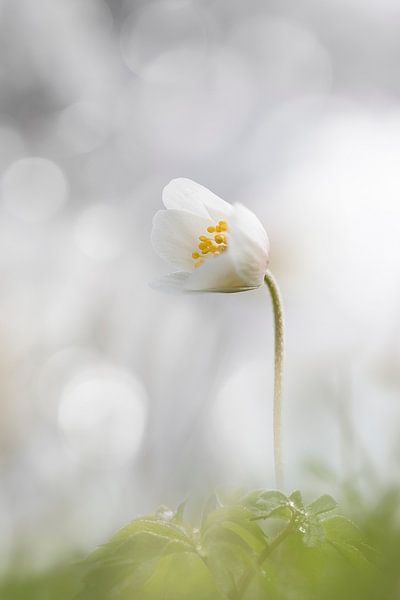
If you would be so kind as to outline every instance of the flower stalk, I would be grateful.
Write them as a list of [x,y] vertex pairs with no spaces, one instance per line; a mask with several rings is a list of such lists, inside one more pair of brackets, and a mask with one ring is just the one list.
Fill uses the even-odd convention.
[[282,445],[282,395],[283,373],[284,343],[284,322],[282,304],[279,288],[275,279],[271,272],[268,270],[265,275],[264,280],[270,293],[272,303],[274,319],[275,352],[274,365],[274,389],[273,412],[273,434],[274,456],[275,481],[278,489],[283,489],[284,483]]

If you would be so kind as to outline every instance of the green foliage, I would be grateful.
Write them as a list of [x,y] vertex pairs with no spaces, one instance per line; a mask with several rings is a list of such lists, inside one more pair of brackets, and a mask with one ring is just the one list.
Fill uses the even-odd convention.
[[14,570],[5,577],[0,583],[0,600],[72,600],[76,595],[79,588],[79,582],[73,565],[57,567],[42,573],[36,573],[29,576],[23,575],[18,571]]
[[257,490],[253,492],[236,494],[223,501],[214,494],[208,501],[198,528],[191,525],[184,519],[184,503],[174,512],[163,508],[155,515],[135,520],[122,529],[83,563],[83,586],[79,596],[80,600],[228,600],[289,599],[298,600],[328,597],[336,576],[344,572],[355,581],[363,570],[371,570],[371,554],[358,528],[342,516],[335,514],[336,502],[329,496],[322,496],[310,504],[305,504],[298,490],[287,496],[278,491]]
[[174,511],[162,507],[155,514],[135,520],[120,530],[105,544],[80,563],[71,560],[69,565],[38,574],[24,575],[16,567],[0,583],[0,600],[338,600],[393,600],[399,597],[400,577],[398,562],[400,551],[400,490],[387,491],[375,506],[355,504],[346,509],[353,521],[342,515],[331,496],[323,496],[309,503],[296,491],[287,496],[277,491],[258,490],[248,493],[242,490],[229,494],[213,494],[206,503],[198,524],[192,525],[185,516],[185,502]]

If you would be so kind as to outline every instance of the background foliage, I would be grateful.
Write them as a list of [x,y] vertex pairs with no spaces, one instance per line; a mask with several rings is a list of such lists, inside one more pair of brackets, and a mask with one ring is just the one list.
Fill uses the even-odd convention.
[[326,495],[306,504],[298,490],[288,496],[276,491],[235,492],[228,495],[213,494],[207,502],[197,526],[192,526],[185,517],[185,502],[175,512],[163,507],[155,514],[135,520],[120,530],[107,542],[82,561],[73,559],[63,567],[34,576],[10,575],[4,578],[0,589],[3,600],[65,600],[75,598],[81,600],[184,600],[190,597],[196,600],[264,600],[338,600],[391,600],[398,597],[399,586],[398,559],[400,548],[400,529],[398,521],[399,491],[393,489],[387,491],[376,505],[367,510],[354,505],[353,510],[357,523],[342,514],[332,497]]

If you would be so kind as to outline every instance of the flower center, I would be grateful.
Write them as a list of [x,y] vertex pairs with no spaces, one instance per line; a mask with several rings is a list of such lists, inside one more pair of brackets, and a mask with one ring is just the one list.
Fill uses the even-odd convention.
[[195,268],[199,267],[203,264],[205,259],[210,257],[216,257],[226,250],[228,246],[228,238],[226,234],[228,230],[228,223],[225,221],[220,221],[214,226],[210,226],[207,228],[207,232],[215,235],[202,235],[198,237],[199,241],[198,248],[192,254]]

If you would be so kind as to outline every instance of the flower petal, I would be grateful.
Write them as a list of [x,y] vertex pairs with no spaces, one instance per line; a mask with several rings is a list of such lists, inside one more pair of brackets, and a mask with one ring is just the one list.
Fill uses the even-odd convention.
[[229,251],[236,271],[239,277],[250,286],[257,286],[261,285],[269,262],[269,241],[264,228],[254,213],[240,204],[236,204],[230,224],[230,236]]
[[210,219],[202,217],[186,211],[170,209],[172,210],[161,210],[157,212],[153,220],[153,227],[151,235],[151,240],[154,248],[161,258],[178,268],[188,271],[193,270],[194,266],[191,254],[196,248],[198,244],[198,236],[207,229],[211,222]]
[[163,203],[167,209],[176,209],[185,210],[204,217],[210,216],[213,221],[217,221],[229,217],[233,207],[205,187],[187,178],[175,178],[163,189]]
[[165,292],[173,294],[178,294],[183,292],[185,284],[191,273],[185,272],[174,272],[176,273],[171,273],[157,279],[150,283],[150,286],[154,289]]
[[243,291],[259,287],[259,283],[254,285],[247,282],[239,276],[235,268],[234,262],[227,251],[227,253],[208,261],[195,271],[190,274],[184,285],[184,290],[189,291],[220,292],[230,293]]
[[162,194],[163,205],[168,209],[175,209],[187,211],[209,219],[209,214],[204,204],[200,199],[196,189],[193,189],[193,182],[189,179],[181,178],[177,178],[170,181],[164,188]]
[[245,235],[260,246],[263,251],[269,253],[269,242],[267,234],[262,224],[258,218],[253,212],[243,205],[237,202],[234,206],[234,224],[238,226],[243,233]]

